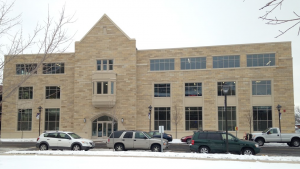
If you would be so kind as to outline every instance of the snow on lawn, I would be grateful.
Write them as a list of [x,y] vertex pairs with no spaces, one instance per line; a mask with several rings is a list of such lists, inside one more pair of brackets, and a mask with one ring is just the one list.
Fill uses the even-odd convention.
[[37,138],[33,138],[19,139],[12,139],[8,138],[10,139],[0,139],[1,142],[36,142],[37,140]]
[[182,168],[199,168],[203,167],[211,169],[253,169],[257,169],[262,168],[266,169],[270,168],[275,169],[280,169],[284,168],[293,169],[299,169],[300,163],[269,162],[247,161],[217,160],[213,159],[188,159],[160,158],[138,157],[122,157],[88,156],[90,157],[84,156],[26,156],[0,156],[0,164],[1,168],[6,169],[11,169],[20,168],[25,169],[40,168],[44,169],[63,168],[72,168],[76,169],[89,168],[109,168],[116,169],[114,168],[131,169],[151,169],[159,167],[162,168],[169,168],[173,169]]

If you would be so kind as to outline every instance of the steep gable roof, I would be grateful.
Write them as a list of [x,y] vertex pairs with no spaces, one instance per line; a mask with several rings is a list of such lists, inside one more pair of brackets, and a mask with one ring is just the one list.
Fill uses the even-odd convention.
[[87,36],[96,26],[99,22],[101,22],[102,19],[106,18],[121,32],[123,32],[121,33],[129,39],[127,40],[136,40],[134,38],[130,38],[127,34],[116,25],[105,13],[96,23],[83,37],[79,42],[81,42],[86,36],[87,38]]

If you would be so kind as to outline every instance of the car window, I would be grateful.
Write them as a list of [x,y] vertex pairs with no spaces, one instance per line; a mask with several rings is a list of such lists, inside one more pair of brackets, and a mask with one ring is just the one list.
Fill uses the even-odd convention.
[[76,139],[80,139],[81,137],[78,135],[74,133],[68,133],[72,138]]
[[144,132],[145,135],[150,139],[151,139],[151,135],[150,137],[149,133]]
[[271,134],[276,133],[278,133],[277,129],[272,129]]
[[205,133],[199,133],[198,138],[199,139],[206,139],[206,135],[208,134]]
[[212,140],[221,140],[222,139],[220,134],[218,133],[211,133],[207,135],[207,139]]
[[135,135],[135,139],[147,139],[147,138],[144,134],[140,132],[136,132]]
[[154,132],[148,132],[148,136],[149,134],[152,138]]
[[60,133],[56,136],[59,138],[66,139],[70,139],[70,137],[65,133]]
[[[237,138],[229,134],[228,135],[228,140],[232,140],[232,141],[236,139],[237,139]],[[223,141],[224,140],[226,140],[226,134],[222,134]]]
[[113,132],[110,136],[110,138],[118,138],[122,135],[123,131],[117,131]]
[[126,132],[123,138],[132,138],[133,136],[133,132]]
[[56,138],[58,133],[48,133],[44,134],[44,137],[47,137]]

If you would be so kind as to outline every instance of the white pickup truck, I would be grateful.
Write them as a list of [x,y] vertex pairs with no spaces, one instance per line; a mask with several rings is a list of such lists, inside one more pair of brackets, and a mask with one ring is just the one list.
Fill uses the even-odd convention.
[[280,128],[276,128],[272,127],[274,128],[268,128],[260,133],[252,133],[252,137],[250,140],[257,142],[260,145],[258,146],[263,146],[265,142],[266,143],[287,143],[288,146],[293,147],[299,147],[300,143],[300,134],[298,133],[281,133],[279,129]]

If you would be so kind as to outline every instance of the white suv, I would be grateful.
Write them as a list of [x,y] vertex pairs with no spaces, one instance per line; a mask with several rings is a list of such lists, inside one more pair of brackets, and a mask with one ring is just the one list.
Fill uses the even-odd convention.
[[81,137],[76,134],[72,132],[68,132],[57,131],[53,132],[46,132],[41,134],[37,140],[36,147],[40,149],[40,150],[57,149],[65,149],[77,151],[82,150],[89,151],[87,150],[92,149],[95,147],[95,143],[91,140],[81,138]]

